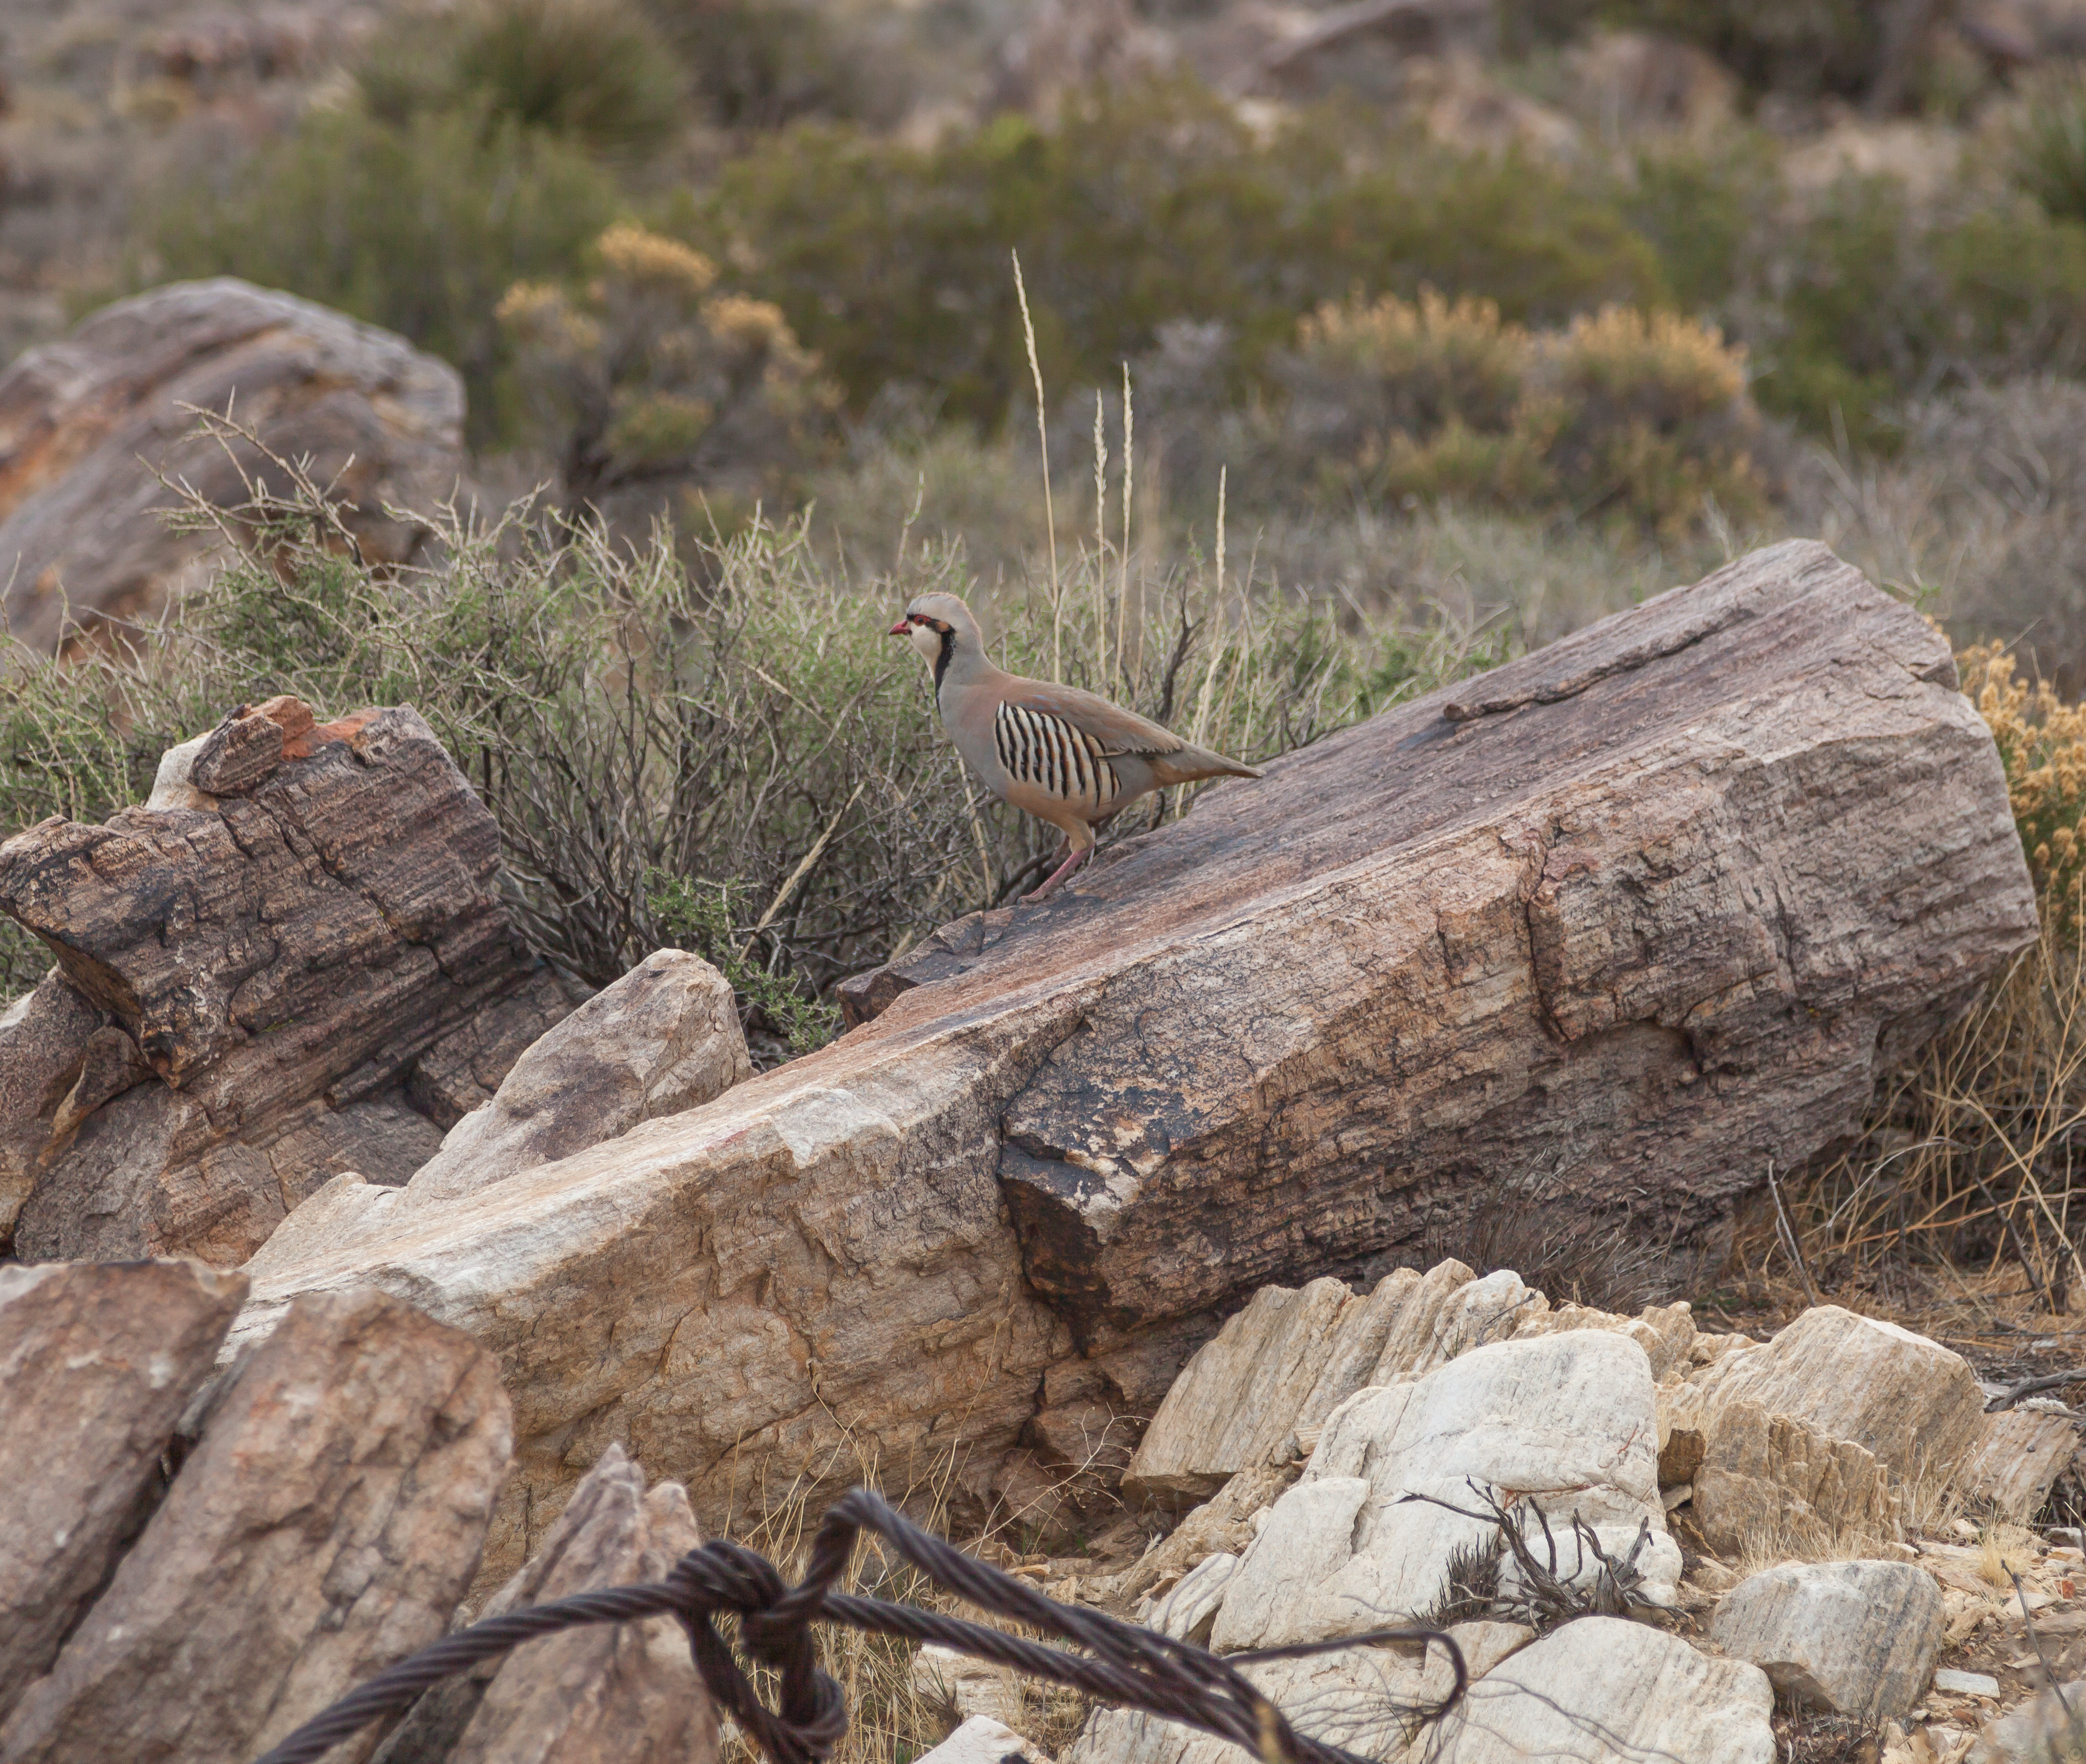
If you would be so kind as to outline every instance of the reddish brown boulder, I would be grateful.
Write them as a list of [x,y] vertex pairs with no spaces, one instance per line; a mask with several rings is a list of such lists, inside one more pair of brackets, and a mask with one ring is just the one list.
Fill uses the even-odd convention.
[[[0,376],[0,627],[36,648],[56,649],[72,627],[150,617],[189,584],[211,542],[207,535],[170,532],[164,518],[178,498],[163,479],[185,482],[211,505],[232,509],[250,501],[249,484],[286,491],[279,460],[307,460],[315,481],[330,485],[365,558],[403,564],[417,556],[428,535],[386,508],[430,507],[453,492],[462,463],[463,389],[456,372],[394,335],[302,300],[226,278],[164,287],[96,312],[63,340],[27,352]],[[262,445],[198,435],[196,411],[228,411]]]
[[95,827],[51,819],[0,844],[0,908],[45,940],[58,961],[17,1025],[0,1022],[0,1047],[23,1043],[23,1077],[0,1076],[0,1193],[19,1195],[14,1247],[27,1259],[192,1253],[223,1266],[243,1262],[300,1199],[344,1170],[399,1183],[436,1150],[445,1122],[416,1105],[415,1082],[424,1059],[439,1077],[439,1102],[464,1113],[471,1059],[506,1046],[510,1060],[581,997],[532,956],[500,901],[496,826],[422,719],[411,709],[369,711],[321,725],[296,700],[275,700],[169,753],[151,802]]
[[[155,1764],[224,1764],[262,1751],[389,1664],[441,1635],[471,1579],[511,1451],[510,1414],[493,1357],[466,1336],[381,1293],[368,1290],[299,1303],[220,1394],[172,1489],[48,1673],[29,1687],[0,1731],[0,1757],[9,1764],[96,1764],[149,1758]],[[369,1756],[375,1731],[328,1756],[343,1763]]]
[[0,1267],[0,1414],[15,1418],[0,1438],[0,1719],[48,1668],[112,1568],[120,1549],[143,1522],[159,1483],[162,1458],[186,1404],[213,1369],[217,1349],[247,1293],[244,1277],[218,1275],[194,1263],[160,1262],[113,1267],[88,1264]]

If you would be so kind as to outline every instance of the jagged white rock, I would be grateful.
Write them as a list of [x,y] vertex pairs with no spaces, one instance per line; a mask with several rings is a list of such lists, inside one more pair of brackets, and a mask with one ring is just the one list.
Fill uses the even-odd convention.
[[[1519,1494],[1569,1529],[1572,1515],[1633,1536],[1643,1521],[1662,1537],[1666,1528],[1657,1486],[1656,1414],[1649,1359],[1636,1341],[1606,1332],[1576,1332],[1476,1348],[1416,1382],[1358,1391],[1330,1417],[1302,1480],[1275,1503],[1266,1528],[1246,1552],[1213,1626],[1213,1644],[1221,1651],[1332,1638],[1427,1612],[1441,1596],[1451,1556],[1490,1535],[1471,1486]],[[1662,1601],[1675,1595],[1679,1568],[1677,1550],[1654,1553],[1650,1591]]]

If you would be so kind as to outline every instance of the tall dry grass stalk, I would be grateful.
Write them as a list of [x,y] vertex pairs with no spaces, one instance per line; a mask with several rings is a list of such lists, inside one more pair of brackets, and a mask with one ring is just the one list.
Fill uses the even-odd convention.
[[1049,552],[1049,584],[1053,616],[1052,679],[1062,682],[1062,585],[1054,530],[1054,510],[1050,480],[1046,403],[1032,317],[1026,296],[1018,250],[1011,257],[1025,343],[1037,401],[1037,415]]

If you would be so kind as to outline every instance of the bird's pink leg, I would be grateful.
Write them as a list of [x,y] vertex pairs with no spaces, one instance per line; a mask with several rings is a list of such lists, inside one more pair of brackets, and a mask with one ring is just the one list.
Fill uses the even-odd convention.
[[1051,894],[1062,881],[1090,855],[1095,847],[1091,844],[1072,853],[1036,890],[1023,897],[1025,903],[1040,901]]

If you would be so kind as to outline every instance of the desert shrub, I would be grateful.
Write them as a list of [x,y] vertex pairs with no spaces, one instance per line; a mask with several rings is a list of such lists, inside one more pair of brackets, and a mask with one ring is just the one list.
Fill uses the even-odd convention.
[[2075,66],[2067,66],[2036,72],[2023,83],[2020,101],[2003,125],[2007,166],[2015,182],[2054,218],[2086,223],[2086,79]]
[[392,330],[454,364],[465,375],[476,437],[488,438],[503,345],[494,309],[516,279],[554,279],[571,273],[615,215],[619,199],[611,179],[578,147],[509,119],[489,125],[469,113],[419,113],[396,125],[354,107],[312,113],[291,136],[264,148],[224,182],[168,190],[151,207],[139,281],[225,274],[300,294]]
[[1749,513],[1761,501],[1748,450],[1758,424],[1746,394],[1744,356],[1713,329],[1673,315],[1609,307],[1558,332],[1535,333],[1505,323],[1491,303],[1424,294],[1416,305],[1393,298],[1323,308],[1301,326],[1296,350],[1283,364],[1291,393],[1279,448],[1293,464],[1315,464],[1322,487],[1339,497],[1458,500],[1512,509],[1565,510],[1580,517],[1614,514],[1642,530],[1681,532],[1701,515],[1713,497],[1724,509]]
[[724,169],[714,190],[686,197],[672,227],[715,258],[751,262],[750,287],[777,304],[860,408],[893,380],[932,386],[947,415],[994,426],[1025,389],[1025,360],[1007,254],[1020,249],[1043,369],[1050,385],[1113,384],[1122,361],[1143,355],[1169,321],[1222,323],[1233,340],[1232,390],[1242,391],[1305,312],[1356,287],[1416,297],[1423,286],[1496,298],[1510,321],[1557,321],[1611,300],[1651,300],[1659,287],[1654,254],[1600,194],[1535,161],[1459,156],[1337,104],[1305,111],[1259,138],[1226,104],[1190,83],[1088,92],[1051,126],[1011,114],[926,150],[823,124],[805,124],[763,140]]
[[2014,658],[1998,644],[1973,646],[1959,658],[1963,688],[1991,731],[2006,773],[2009,800],[2037,892],[2046,900],[2051,923],[2060,935],[2075,937],[2086,926],[2086,705],[2065,701],[2052,685],[2019,678]]
[[[751,1022],[781,1044],[808,1045],[829,1029],[832,986],[961,912],[1033,884],[1054,840],[970,785],[935,726],[925,670],[885,634],[894,609],[930,586],[973,590],[1007,666],[1096,686],[1211,744],[1254,758],[1299,745],[1458,671],[1483,654],[1445,627],[1414,629],[1305,599],[1220,586],[1199,567],[1159,577],[1090,558],[1070,565],[1060,591],[980,596],[953,552],[913,546],[895,570],[855,585],[829,569],[798,524],[752,523],[688,571],[667,531],[640,549],[515,513],[490,531],[436,516],[445,560],[438,571],[386,577],[355,564],[309,484],[287,501],[245,510],[224,530],[258,537],[145,645],[99,661],[99,697],[62,661],[19,654],[0,689],[7,814],[99,813],[140,795],[157,750],[243,701],[290,691],[329,713],[363,703],[412,703],[430,722],[500,825],[513,910],[541,950],[599,985],[666,942],[688,941],[733,974]],[[1123,817],[1139,828],[1186,808],[1186,792]],[[15,961],[11,986],[36,968]]]
[[820,449],[837,398],[774,305],[717,288],[716,266],[689,247],[624,222],[606,231],[592,248],[592,274],[575,285],[516,283],[496,312],[513,348],[513,377],[534,444],[556,458],[567,505],[598,508],[629,528],[635,517],[660,513],[671,493],[707,492],[749,509],[765,496],[772,503]]
[[1677,528],[1693,520],[1712,496],[1729,510],[1750,513],[1761,501],[1749,450],[1757,425],[1747,392],[1743,351],[1727,346],[1718,330],[1673,315],[1609,307],[1596,316],[1577,318],[1563,334],[1548,340],[1543,351],[1546,390],[1561,419],[1548,453],[1560,484],[1582,517],[1615,507],[1643,526]]
[[358,70],[357,82],[372,114],[398,126],[424,112],[474,115],[491,129],[506,124],[556,135],[600,153],[636,156],[658,151],[683,127],[689,111],[680,70],[671,50],[645,15],[622,0],[471,0],[452,13],[404,15],[378,36]]
[[686,65],[696,101],[711,120],[734,130],[775,130],[806,117],[892,122],[906,99],[903,76],[825,7],[786,0],[649,0],[648,8]]
[[1599,8],[1606,23],[1650,30],[1694,43],[1729,66],[1754,92],[1805,99],[1826,96],[1857,99],[1868,96],[1885,64],[1890,8],[1867,0],[1609,0]]

